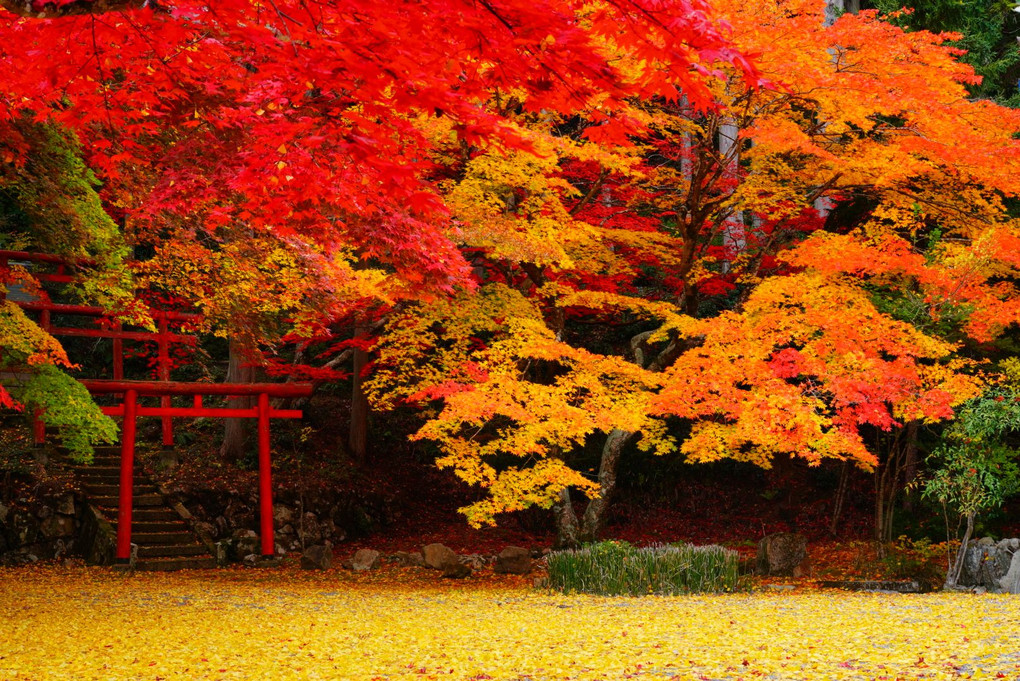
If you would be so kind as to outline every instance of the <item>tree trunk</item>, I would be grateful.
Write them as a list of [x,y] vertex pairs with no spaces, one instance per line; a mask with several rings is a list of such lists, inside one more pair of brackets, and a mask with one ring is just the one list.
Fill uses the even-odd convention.
[[[876,504],[875,509],[875,538],[879,545],[879,554],[884,556],[884,547],[892,541],[894,514],[897,496],[901,488],[901,480],[903,476],[908,452],[912,447],[916,448],[918,424],[914,421],[909,423],[890,438],[885,438],[888,443],[886,463],[880,465],[875,475]],[[882,442],[883,438],[879,435],[878,442]]]
[[904,465],[904,485],[908,492],[904,496],[902,505],[905,512],[909,512],[913,511],[914,501],[918,492],[911,490],[911,483],[914,482],[917,475],[918,461],[918,444],[919,421],[914,420],[907,424],[907,438]]
[[[362,372],[368,362],[368,353],[363,349],[356,347],[353,353],[353,381],[349,437],[348,443],[351,456],[360,463],[364,463],[366,458],[368,435],[368,422],[369,406],[367,397],[364,391]],[[356,337],[367,332],[367,327],[358,326],[355,332]]]
[[577,517],[572,505],[569,488],[564,488],[560,494],[560,501],[553,506],[557,529],[557,537],[555,543],[555,549],[568,549],[577,548],[580,544],[578,537],[579,533]]
[[835,535],[838,525],[845,503],[849,482],[851,465],[849,461],[844,461],[841,468],[840,477],[835,497],[832,517],[829,530],[831,535]]
[[598,478],[600,489],[599,496],[590,501],[585,511],[580,532],[580,540],[586,542],[596,541],[604,527],[606,512],[616,485],[618,464],[623,447],[628,443],[635,433],[613,428],[608,437],[603,447]]
[[[739,171],[739,165],[740,155],[737,147],[739,140],[739,127],[730,119],[725,119],[718,125],[719,135],[719,155],[727,165],[726,173],[736,177]],[[744,224],[744,216],[742,211],[736,211],[726,219],[723,228],[723,246],[731,252],[734,258],[740,255],[746,249],[747,241],[746,228]],[[729,272],[731,260],[727,259],[722,262],[722,269],[723,273]]]
[[957,585],[964,565],[967,548],[968,543],[973,533],[975,521],[975,513],[971,512],[966,515],[966,527],[964,535],[955,560],[946,578],[945,587],[952,588]]
[[843,13],[857,14],[860,10],[860,0],[827,0],[826,4],[824,25],[831,26]]
[[[252,419],[240,418],[226,418],[224,422],[224,439],[220,451],[221,457],[228,461],[235,463],[242,459],[249,449]],[[245,364],[246,356],[242,344],[232,337],[229,342],[229,353],[227,373],[225,383],[250,383],[254,381],[255,375],[255,368]],[[227,400],[227,408],[238,409],[247,409],[252,407],[252,399],[248,397],[232,397]]]

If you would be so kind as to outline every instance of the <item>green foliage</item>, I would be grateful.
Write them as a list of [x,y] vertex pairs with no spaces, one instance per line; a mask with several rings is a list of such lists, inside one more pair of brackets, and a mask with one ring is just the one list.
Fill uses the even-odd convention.
[[[38,124],[24,118],[14,124],[29,150],[23,164],[0,163],[0,248],[37,251],[57,254],[72,261],[90,259],[94,265],[82,269],[71,295],[84,301],[116,310],[133,297],[133,285],[122,260],[127,253],[118,225],[109,217],[97,192],[98,180],[82,159],[77,138],[54,125]],[[117,425],[103,414],[84,388],[57,367],[72,367],[61,345],[12,303],[0,304],[0,369],[9,374],[5,387],[11,398],[30,411],[42,409],[48,426],[57,428],[60,438],[77,461],[91,460],[93,444],[117,441]],[[31,285],[31,271],[21,275]]]
[[58,254],[69,258],[119,256],[120,236],[117,226],[105,211],[96,190],[99,184],[95,176],[81,159],[77,139],[52,125],[23,124],[18,127],[30,145],[31,150],[23,166],[6,165],[0,175],[0,217],[5,239],[10,239],[12,233],[22,233],[21,242],[13,245]]
[[1020,431],[1020,395],[1013,388],[993,388],[964,406],[947,434],[947,442],[929,456],[930,476],[923,484],[922,493],[924,497],[938,501],[963,516],[980,513],[1001,506],[1007,497],[1020,489],[1020,469],[1017,464],[1018,452],[1007,436]]
[[1012,11],[1016,3],[1011,0],[873,0],[870,4],[881,12],[891,14],[906,6],[912,8],[912,12],[894,16],[890,21],[907,29],[922,29],[934,32],[954,32],[964,34],[954,45],[968,52],[961,60],[971,65],[983,79],[982,84],[970,88],[976,97],[993,99],[1008,106],[1020,106],[1017,79],[1020,74],[1020,52],[1017,47],[1016,40],[1020,27],[1020,15]]
[[29,409],[41,408],[45,413],[45,420],[48,427],[56,427],[63,445],[70,451],[72,459],[79,462],[91,462],[94,444],[117,442],[118,427],[111,418],[103,414],[86,389],[78,382],[52,365],[37,366],[23,386],[10,388],[11,395]]
[[947,546],[943,543],[934,543],[928,538],[912,540],[905,536],[901,536],[896,543],[889,546],[886,555],[880,559],[883,574],[892,579],[904,579],[915,580],[925,588],[933,588],[941,581],[945,570],[944,558],[947,552]]
[[719,546],[668,545],[637,548],[623,542],[607,541],[586,546],[578,550],[556,552],[548,556],[549,583],[552,588],[560,591],[609,595],[672,595],[693,593],[731,591],[738,585],[738,553]]
[[122,263],[128,252],[118,226],[107,213],[97,192],[99,181],[83,161],[78,142],[74,135],[53,125],[21,121],[16,126],[30,149],[24,165],[0,164],[0,248],[51,253],[73,260],[92,259],[96,265],[83,271],[75,293],[84,300],[111,308],[132,297],[131,277]]

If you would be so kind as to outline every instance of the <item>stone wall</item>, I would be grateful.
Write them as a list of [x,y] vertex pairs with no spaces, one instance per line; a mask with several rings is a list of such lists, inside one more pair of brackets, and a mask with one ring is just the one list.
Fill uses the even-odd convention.
[[[393,520],[391,507],[388,501],[378,495],[318,492],[308,495],[283,491],[274,495],[273,513],[276,553],[299,552],[308,547],[328,543],[335,545],[348,539],[367,536]],[[228,560],[242,560],[259,528],[259,510],[257,493],[188,491],[171,495],[193,516],[190,521],[195,531],[222,546]]]
[[996,541],[988,536],[975,540],[971,540],[968,545],[958,586],[975,588],[994,593],[1020,593],[1020,538],[1006,538]]
[[25,497],[15,498],[5,503],[0,503],[0,564],[5,565],[23,564],[47,559],[58,559],[79,553],[79,537],[83,522],[85,509],[79,497],[72,493],[62,494],[29,499]]

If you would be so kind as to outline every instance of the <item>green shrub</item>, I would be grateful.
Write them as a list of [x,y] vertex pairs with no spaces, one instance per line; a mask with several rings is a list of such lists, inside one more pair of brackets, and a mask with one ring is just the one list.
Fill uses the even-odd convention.
[[738,553],[719,546],[665,545],[637,548],[626,543],[609,541],[586,546],[578,550],[555,552],[548,556],[549,587],[560,591],[608,595],[644,595],[648,594],[673,595],[706,592],[732,591],[738,584]]
[[916,580],[925,591],[938,587],[943,580],[946,568],[946,558],[950,548],[944,543],[933,543],[926,538],[915,541],[901,535],[896,543],[889,547],[884,558],[880,559],[884,574],[891,579],[901,579]]

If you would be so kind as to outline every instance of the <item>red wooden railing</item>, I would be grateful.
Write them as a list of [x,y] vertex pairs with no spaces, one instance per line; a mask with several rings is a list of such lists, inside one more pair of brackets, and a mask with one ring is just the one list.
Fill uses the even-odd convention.
[[[89,306],[58,304],[47,301],[17,302],[23,309],[40,312],[39,326],[52,335],[71,337],[109,338],[113,340],[113,379],[120,380],[124,379],[123,360],[123,340],[155,341],[157,345],[157,376],[160,381],[170,381],[171,364],[169,354],[170,344],[177,343],[194,345],[198,342],[195,336],[169,332],[168,321],[197,321],[201,316],[194,314],[155,310],[150,313],[159,328],[156,332],[123,330],[120,322],[113,322],[113,328],[79,328],[53,326],[52,315],[69,315],[102,318],[109,318],[110,313],[102,308]],[[162,419],[163,446],[169,447],[173,445],[172,417],[165,415]],[[163,397],[161,402],[164,407],[170,407],[170,397]],[[35,431],[38,437],[39,430],[38,425]]]
[[[71,265],[65,258],[50,254],[34,253],[19,251],[0,250],[0,268],[7,268],[10,260],[46,263],[56,266],[57,273],[33,273],[33,277],[41,282],[70,283],[76,280],[76,276],[67,272],[67,268]],[[92,259],[80,259],[73,264],[86,266],[95,264]]]
[[[301,410],[277,409],[271,406],[270,398],[306,397],[312,393],[313,385],[304,383],[286,383],[218,384],[171,382],[169,349],[172,343],[196,344],[197,340],[194,336],[169,332],[169,321],[195,321],[199,315],[156,310],[152,315],[158,327],[156,332],[123,330],[119,322],[112,322],[112,328],[85,329],[53,326],[53,315],[70,315],[109,318],[110,312],[94,306],[57,304],[47,300],[16,301],[24,309],[39,312],[39,326],[54,336],[111,338],[113,342],[113,380],[87,379],[80,381],[92,394],[123,395],[122,404],[101,407],[104,414],[123,418],[116,558],[120,561],[130,560],[136,422],[138,417],[152,416],[161,418],[164,446],[173,446],[172,419],[176,417],[253,418],[258,419],[259,517],[262,555],[271,557],[275,552],[272,511],[270,420],[274,418],[302,418]],[[153,341],[157,343],[157,381],[123,380],[123,340]],[[0,268],[6,268],[12,259],[57,265],[57,273],[31,273],[40,282],[70,283],[75,276],[66,272],[69,263],[57,256],[13,251],[0,251]],[[203,396],[257,396],[256,406],[249,408],[204,407]],[[34,432],[37,444],[45,441],[44,415],[37,412]],[[192,407],[172,407],[173,396],[193,396]],[[139,397],[159,397],[159,407],[149,407],[139,404]]]

